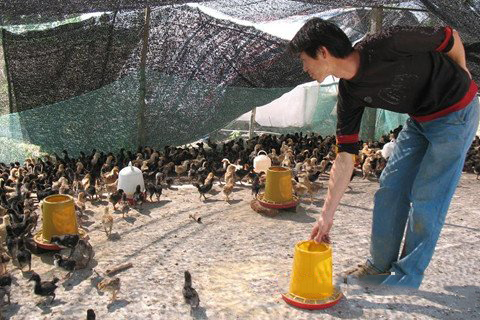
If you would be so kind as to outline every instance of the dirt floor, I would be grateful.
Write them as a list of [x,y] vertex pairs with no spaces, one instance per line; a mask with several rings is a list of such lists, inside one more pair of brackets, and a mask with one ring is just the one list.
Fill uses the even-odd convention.
[[[224,202],[220,186],[215,185],[209,199],[204,202],[200,201],[196,189],[191,186],[177,186],[172,190],[165,190],[160,202],[147,204],[138,212],[132,210],[125,219],[117,211],[111,239],[107,240],[100,221],[105,199],[89,206],[84,226],[88,231],[96,255],[90,266],[100,273],[121,263],[132,262],[133,267],[118,274],[122,288],[116,302],[110,303],[110,295],[98,291],[94,285],[99,277],[90,269],[79,270],[70,279],[60,282],[55,301],[50,305],[33,294],[33,282],[27,282],[31,273],[13,269],[12,304],[3,306],[2,312],[7,319],[84,319],[88,308],[94,308],[98,319],[316,319],[340,318],[345,319],[425,319],[478,319],[480,312],[480,249],[480,207],[478,201],[480,182],[475,176],[464,174],[454,197],[439,243],[420,290],[393,291],[342,285],[345,296],[337,306],[321,311],[306,311],[289,306],[280,298],[280,293],[288,289],[288,275],[291,270],[294,244],[306,239],[322,205],[325,190],[319,193],[313,205],[308,201],[302,203],[295,212],[283,212],[275,218],[261,216],[250,209],[251,194],[248,187],[236,187],[229,203]],[[368,254],[373,195],[378,183],[355,178],[352,183],[353,190],[345,195],[337,212],[331,236],[334,248],[333,266],[335,276],[347,268],[363,261]],[[200,307],[191,314],[182,297],[183,277],[184,269],[191,272],[194,286],[200,294]],[[54,276],[63,277],[67,272],[54,267],[50,253],[33,257],[33,269],[41,275],[43,280],[49,280]],[[191,213],[198,213],[204,222],[200,224],[188,218]]]

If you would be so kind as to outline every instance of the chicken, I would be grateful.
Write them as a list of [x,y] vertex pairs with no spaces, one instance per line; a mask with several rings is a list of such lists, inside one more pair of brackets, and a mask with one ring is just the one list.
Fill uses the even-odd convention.
[[365,179],[370,175],[373,173],[373,169],[372,162],[374,159],[374,157],[372,156],[368,156],[365,160],[362,166],[363,175],[363,179]]
[[86,203],[85,192],[79,192],[77,198],[74,202],[75,202],[75,209],[81,213],[82,215],[86,208]]
[[23,238],[19,238],[17,241],[17,247],[16,258],[21,270],[23,270],[23,266],[27,263],[29,267],[28,271],[31,271],[31,252],[25,247],[24,240]]
[[109,194],[111,194],[117,191],[118,185],[118,180],[117,180],[112,183],[106,184],[104,185],[105,189],[105,191]]
[[93,201],[94,197],[97,198],[97,196],[96,187],[93,185],[89,185],[85,190],[87,195],[89,196],[91,201]]
[[117,181],[119,172],[119,168],[115,166],[109,173],[104,175],[103,177],[103,181],[107,186],[107,184],[111,184]]
[[199,296],[197,292],[192,286],[192,282],[191,275],[189,271],[185,271],[184,273],[185,281],[184,286],[182,292],[183,295],[186,303],[190,305],[191,309],[191,312],[194,308],[198,308],[200,301]]
[[146,190],[148,194],[150,202],[153,202],[152,198],[156,191],[155,184],[151,182],[148,182],[146,185]]
[[81,184],[84,190],[86,190],[88,186],[89,188],[91,177],[90,173],[87,173],[81,181]]
[[124,193],[123,189],[119,189],[119,190],[113,193],[109,196],[109,201],[113,206],[113,210],[117,210],[116,207],[116,206],[122,199]]
[[[8,300],[8,304],[10,304],[11,303],[10,298],[10,292],[12,280],[11,276],[8,274],[4,275],[3,274],[0,278],[0,289],[3,296],[8,295],[7,296]],[[3,297],[2,298],[2,303],[3,301]]]
[[64,234],[66,235],[56,236],[52,236],[50,242],[56,244],[56,245],[72,249],[76,248],[75,247],[78,243],[81,237],[77,234]]
[[236,169],[235,165],[230,164],[227,168],[225,173],[224,178],[225,183],[230,180],[233,180],[233,183],[235,183],[234,178],[235,180],[235,173]]
[[105,292],[111,292],[112,296],[111,301],[115,301],[117,293],[120,291],[121,287],[121,283],[120,278],[116,277],[112,278],[106,278],[101,281],[97,284],[97,287],[100,291]]
[[47,297],[52,296],[52,300],[51,300],[50,304],[54,302],[55,296],[55,291],[57,287],[56,283],[60,280],[59,279],[55,277],[50,281],[41,281],[40,277],[37,273],[33,272],[31,277],[28,281],[33,281],[35,282],[34,291],[35,294],[40,296]]
[[90,261],[94,254],[93,249],[91,245],[88,241],[84,239],[80,239],[78,243],[70,254],[69,258],[73,259],[76,263],[75,269],[83,269],[87,267],[90,262]]
[[183,174],[188,170],[190,162],[189,160],[185,160],[182,164],[183,165],[175,165],[175,173],[179,176]]
[[264,185],[261,184],[260,180],[260,176],[259,174],[255,174],[255,176],[253,180],[251,188],[252,192],[252,194],[256,200],[257,197],[259,192]]
[[54,254],[53,259],[54,257],[54,265],[57,267],[62,268],[68,271],[67,276],[66,274],[65,278],[69,278],[75,269],[76,267],[76,261],[72,259],[67,258],[63,258],[60,254]]
[[323,184],[319,183],[315,183],[310,181],[306,175],[304,173],[303,178],[303,184],[307,189],[307,193],[310,194],[311,199],[311,203],[313,203],[313,195],[319,191],[323,186]]
[[109,213],[109,208],[107,207],[105,207],[103,216],[102,217],[102,222],[104,229],[105,233],[107,234],[107,238],[109,238],[111,234],[112,229],[114,220],[113,216]]
[[296,196],[300,197],[308,193],[308,188],[303,184],[294,179],[292,179],[292,183],[293,191]]
[[141,186],[137,184],[136,189],[133,195],[133,200],[135,205],[139,205],[141,206],[145,201],[145,195],[141,190]]
[[96,315],[93,309],[88,309],[87,311],[87,315],[86,320],[96,320]]
[[229,197],[232,192],[235,185],[235,181],[233,177],[233,175],[231,178],[225,181],[225,185],[223,188],[223,192],[225,196],[225,201],[227,202],[229,201]]
[[0,254],[0,267],[1,265],[0,275],[3,275],[7,273],[7,263],[11,260],[9,256],[5,253],[3,252],[1,253]]
[[209,192],[212,189],[213,183],[214,178],[212,177],[210,180],[206,179],[204,184],[201,185],[196,182],[193,184],[197,189],[200,195],[200,200],[202,196],[206,201],[206,197],[205,194]]

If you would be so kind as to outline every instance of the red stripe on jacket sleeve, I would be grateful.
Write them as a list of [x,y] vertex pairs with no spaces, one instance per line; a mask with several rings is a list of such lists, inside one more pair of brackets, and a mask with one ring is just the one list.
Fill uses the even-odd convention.
[[337,144],[355,143],[358,142],[359,138],[359,135],[357,134],[353,134],[351,135],[338,135],[337,138]]
[[452,37],[453,31],[451,27],[449,26],[448,26],[444,28],[445,34],[445,38],[441,44],[436,48],[436,51],[442,52],[447,46],[449,42],[451,37]]

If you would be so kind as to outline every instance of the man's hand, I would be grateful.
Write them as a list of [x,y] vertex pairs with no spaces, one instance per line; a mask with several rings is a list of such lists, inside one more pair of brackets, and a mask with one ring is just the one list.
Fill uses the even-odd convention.
[[331,171],[328,185],[328,189],[324,205],[322,209],[322,212],[311,233],[310,239],[319,242],[325,242],[329,243],[329,232],[333,224],[333,218],[337,207],[350,181],[354,166],[354,159],[353,155],[345,152],[340,152],[336,158]]
[[321,215],[315,224],[313,228],[310,236],[310,240],[313,240],[319,243],[321,242],[330,243],[329,233],[331,228],[333,224],[333,217],[328,218],[323,216],[325,215]]

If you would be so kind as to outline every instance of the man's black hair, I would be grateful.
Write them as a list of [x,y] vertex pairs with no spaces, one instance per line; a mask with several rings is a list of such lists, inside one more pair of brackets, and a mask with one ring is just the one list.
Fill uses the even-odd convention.
[[293,53],[300,54],[298,53],[305,52],[309,57],[316,58],[317,51],[321,46],[326,47],[332,56],[339,58],[344,58],[350,54],[353,50],[352,44],[345,33],[336,25],[334,23],[318,18],[312,18],[306,22],[289,43],[289,50]]

